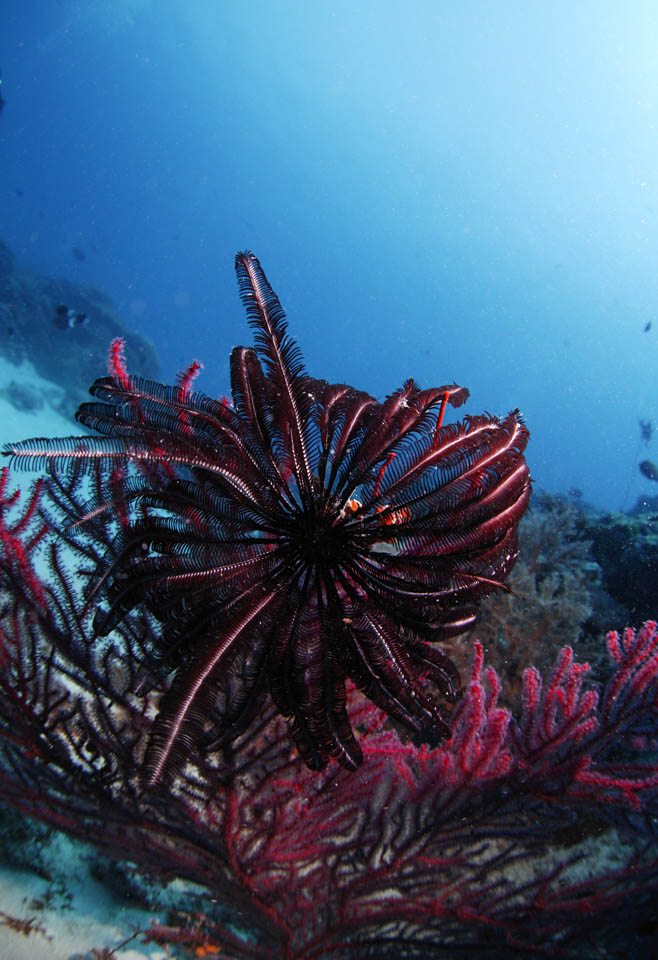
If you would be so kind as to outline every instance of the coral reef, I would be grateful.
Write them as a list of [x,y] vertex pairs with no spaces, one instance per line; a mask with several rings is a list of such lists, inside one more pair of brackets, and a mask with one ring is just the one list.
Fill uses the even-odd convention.
[[633,516],[622,513],[610,513],[587,520],[586,535],[592,540],[592,553],[602,569],[603,586],[616,602],[623,607],[628,622],[639,622],[653,615],[658,599],[656,588],[658,581],[658,518],[654,512],[638,512]]
[[68,487],[51,479],[19,502],[4,472],[0,493],[0,796],[17,811],[91,842],[103,853],[165,880],[181,876],[206,888],[193,913],[188,910],[139,933],[142,939],[175,946],[197,956],[220,952],[228,958],[405,958],[470,956],[485,949],[490,958],[541,954],[652,957],[656,931],[651,919],[658,904],[658,866],[653,829],[658,808],[658,768],[655,751],[658,714],[658,630],[654,623],[607,637],[612,676],[601,694],[587,682],[588,668],[563,647],[548,678],[531,667],[523,674],[522,713],[517,720],[500,703],[501,682],[477,645],[464,694],[450,718],[451,739],[436,748],[407,744],[386,726],[384,714],[349,688],[350,719],[360,734],[365,763],[354,772],[333,763],[320,773],[308,770],[289,744],[283,720],[264,709],[229,749],[209,741],[172,783],[144,787],[139,772],[156,704],[165,687],[150,663],[154,625],[145,613],[134,610],[105,641],[92,636],[90,611],[79,588],[80,574],[93,569],[114,531],[106,511],[84,535],[66,523],[78,510]]
[[[241,288],[262,355],[237,347],[233,364],[235,404],[190,394],[196,363],[171,387],[131,377],[115,340],[110,378],[98,381],[83,415],[103,426],[105,437],[25,442],[10,449],[67,469],[19,494],[5,469],[0,476],[0,798],[6,803],[4,852],[19,864],[30,857],[47,877],[46,840],[66,834],[96,847],[95,879],[168,912],[113,945],[97,945],[81,956],[108,959],[128,942],[158,943],[179,957],[222,955],[230,960],[334,960],[539,956],[654,959],[658,900],[658,626],[649,619],[638,631],[610,632],[595,656],[606,663],[598,685],[582,655],[601,619],[602,583],[617,587],[603,544],[609,526],[560,498],[534,497],[534,511],[521,527],[521,556],[508,594],[499,592],[483,605],[481,626],[461,645],[464,685],[446,703],[443,742],[425,727],[401,733],[386,700],[335,684],[334,634],[361,639],[378,596],[410,612],[364,662],[378,679],[394,668],[393,643],[403,641],[418,652],[418,637],[445,603],[444,626],[473,622],[475,603],[463,619],[459,600],[475,585],[478,596],[507,576],[515,560],[516,542],[487,510],[505,506],[510,477],[520,478],[523,509],[528,487],[521,442],[503,457],[513,473],[497,472],[493,431],[484,471],[476,472],[477,449],[448,462],[437,492],[415,483],[415,471],[442,448],[493,428],[494,418],[472,418],[467,427],[442,427],[442,413],[456,385],[422,393],[411,380],[382,404],[350,388],[302,377],[300,358],[255,258],[244,254]],[[164,776],[148,776],[150,744],[162,742],[159,721],[181,665],[197,664],[207,622],[219,631],[226,619],[227,585],[248,580],[247,569],[264,571],[272,598],[295,583],[276,578],[290,557],[309,581],[319,563],[325,592],[335,569],[331,618],[318,635],[312,620],[324,596],[287,614],[277,700],[242,694],[265,668],[253,645],[209,682],[199,703],[193,699],[206,677],[194,672],[182,699],[191,709],[191,727],[170,718],[164,726],[178,735],[176,761]],[[52,305],[63,302],[90,315],[103,340],[117,333],[109,304],[96,292],[16,274],[0,279],[0,347],[19,356],[36,314],[52,339],[63,336],[70,357],[58,376],[80,383],[80,363],[70,345],[88,329],[62,330],[52,322]],[[360,766],[323,756],[324,770],[309,769],[288,736],[294,723],[317,726],[326,742],[341,744],[349,727]],[[438,588],[421,575],[434,549],[447,567],[461,550],[495,569],[465,567]],[[359,466],[359,484],[346,483],[342,502],[320,497],[332,457]],[[433,428],[422,447],[394,446],[417,415]],[[0,913],[0,922],[27,935],[47,935],[36,918]],[[427,496],[437,508],[437,528],[427,532],[413,510]],[[254,593],[257,640],[278,624]],[[329,513],[333,518],[328,539],[308,550],[306,536]],[[308,688],[316,698],[294,718],[284,707]],[[403,564],[420,534],[427,537],[412,576]],[[411,688],[404,670],[385,696],[402,698]],[[60,877],[52,877],[47,895],[68,907]],[[481,538],[469,519],[471,505],[493,539]],[[26,838],[21,816],[39,822],[39,836]],[[424,696],[429,660],[409,697]],[[369,510],[353,494],[361,485],[371,499]],[[154,881],[170,885],[166,896],[153,896]],[[301,533],[287,515],[311,519]],[[409,474],[413,496],[398,501]],[[290,643],[300,622],[304,643]],[[368,432],[375,412],[384,425]],[[334,526],[350,535],[332,540]],[[189,595],[190,577],[202,587]]]
[[578,648],[586,625],[593,613],[593,601],[601,581],[601,569],[591,555],[591,542],[583,535],[583,515],[580,507],[562,498],[544,494],[533,494],[531,509],[519,524],[519,557],[509,580],[510,593],[497,592],[481,600],[478,622],[466,638],[456,641],[462,649],[461,663],[468,656],[474,639],[482,643],[488,661],[504,680],[506,702],[514,702],[520,696],[523,672],[532,665],[545,669],[553,663],[558,650],[565,644]]

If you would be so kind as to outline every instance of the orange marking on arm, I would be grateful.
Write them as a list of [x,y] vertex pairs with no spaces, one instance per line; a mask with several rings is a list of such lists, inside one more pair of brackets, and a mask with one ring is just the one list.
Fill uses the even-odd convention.
[[447,404],[450,394],[448,390],[445,390],[443,396],[436,428],[437,431],[441,428]]

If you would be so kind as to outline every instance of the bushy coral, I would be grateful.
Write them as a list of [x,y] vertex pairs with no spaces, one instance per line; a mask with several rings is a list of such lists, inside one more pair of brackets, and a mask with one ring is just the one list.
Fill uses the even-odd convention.
[[658,573],[658,520],[654,512],[648,511],[631,516],[621,513],[609,513],[587,520],[587,536],[591,539],[593,555],[603,570],[603,584],[608,593],[623,607],[626,617],[636,622],[653,615],[657,600],[656,586]]
[[580,508],[564,498],[534,494],[531,509],[519,524],[519,557],[509,580],[510,592],[498,591],[481,601],[478,622],[467,638],[466,643],[458,641],[467,654],[474,639],[481,642],[486,652],[487,659],[505,681],[505,696],[508,701],[518,700],[524,671],[533,664],[548,669],[562,645],[577,645],[584,626],[592,613],[592,595],[601,580],[601,570],[591,555],[591,542],[582,533],[583,522]]

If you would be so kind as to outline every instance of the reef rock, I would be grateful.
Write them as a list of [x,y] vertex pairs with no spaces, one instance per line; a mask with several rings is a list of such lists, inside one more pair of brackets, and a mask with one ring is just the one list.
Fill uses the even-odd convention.
[[[154,379],[160,374],[154,345],[139,333],[126,329],[115,312],[111,301],[103,292],[91,286],[81,286],[64,279],[2,270],[3,252],[6,248],[0,243],[0,352],[17,365],[27,358],[40,375],[65,389],[64,410],[72,413],[79,404],[88,398],[88,387],[97,378],[106,373],[108,346],[114,337],[123,337],[126,344],[126,355],[129,368],[139,375]],[[76,314],[85,316],[85,322],[69,328],[57,323],[57,308],[62,304]]]

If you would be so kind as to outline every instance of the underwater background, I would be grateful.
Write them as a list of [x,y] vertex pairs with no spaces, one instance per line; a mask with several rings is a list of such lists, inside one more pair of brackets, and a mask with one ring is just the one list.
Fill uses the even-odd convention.
[[[139,750],[109,790],[91,761],[84,777],[74,764],[51,790],[56,765],[36,749],[49,709],[47,687],[21,700],[31,681],[38,688],[46,649],[58,650],[67,673],[66,633],[40,623],[39,647],[30,648],[31,629],[8,615],[12,586],[29,619],[39,615],[37,582],[66,594],[67,577],[43,558],[34,527],[41,508],[60,532],[70,530],[52,488],[17,501],[0,478],[0,952],[1,960],[103,960],[221,955],[273,959],[310,956],[391,957],[478,955],[495,935],[495,959],[571,950],[571,957],[655,959],[658,936],[658,635],[656,592],[658,565],[658,403],[655,372],[658,353],[658,6],[651,2],[409,2],[161,0],[5,0],[0,11],[0,441],[80,432],[72,417],[92,381],[106,372],[109,341],[125,336],[128,371],[170,383],[196,358],[204,366],[193,388],[217,398],[229,393],[229,351],[252,340],[235,283],[235,251],[253,250],[279,297],[310,376],[354,385],[381,400],[410,376],[425,388],[455,382],[471,390],[468,403],[446,419],[520,409],[530,433],[531,508],[519,526],[519,558],[503,591],[482,600],[479,623],[449,646],[467,691],[453,715],[452,737],[427,755],[353,700],[369,762],[354,775],[332,765],[320,779],[286,748],[286,726],[270,714],[239,744],[255,784],[265,784],[277,824],[261,853],[245,825],[267,826],[260,798],[229,778],[207,788],[222,815],[200,823],[181,789],[141,822],[130,805]],[[382,841],[405,816],[418,815],[434,846],[416,857],[416,833],[396,867],[375,882]],[[393,890],[392,912],[366,952],[339,909],[358,903],[362,880],[376,910]],[[397,902],[403,879],[415,875],[436,911],[417,920],[413,896]],[[335,830],[324,792],[350,823],[366,808],[364,839]],[[100,658],[88,611],[72,602],[66,617]],[[354,891],[326,867],[337,845],[355,872]],[[410,917],[427,939],[397,943],[397,927]],[[325,888],[334,926],[317,935]],[[258,913],[263,904],[286,935],[279,942]],[[320,862],[329,872],[307,888],[305,871]],[[390,808],[374,786],[378,778],[396,788]],[[236,795],[244,818],[222,819]],[[128,713],[128,693],[107,700]],[[22,655],[35,667],[24,685]]]
[[641,454],[638,420],[656,417],[658,193],[658,8],[651,2],[522,3],[360,2],[264,2],[8,0],[3,4],[0,57],[4,106],[0,118],[2,236],[24,268],[98,287],[110,297],[125,323],[153,340],[167,382],[194,357],[206,364],[197,388],[217,396],[228,389],[228,349],[246,338],[233,279],[233,254],[248,247],[258,255],[288,314],[312,375],[353,383],[380,397],[409,375],[425,386],[454,379],[472,390],[468,411],[521,409],[533,434],[528,456],[536,485],[552,491],[581,490],[586,501],[611,510],[629,506],[655,485],[636,470]]

